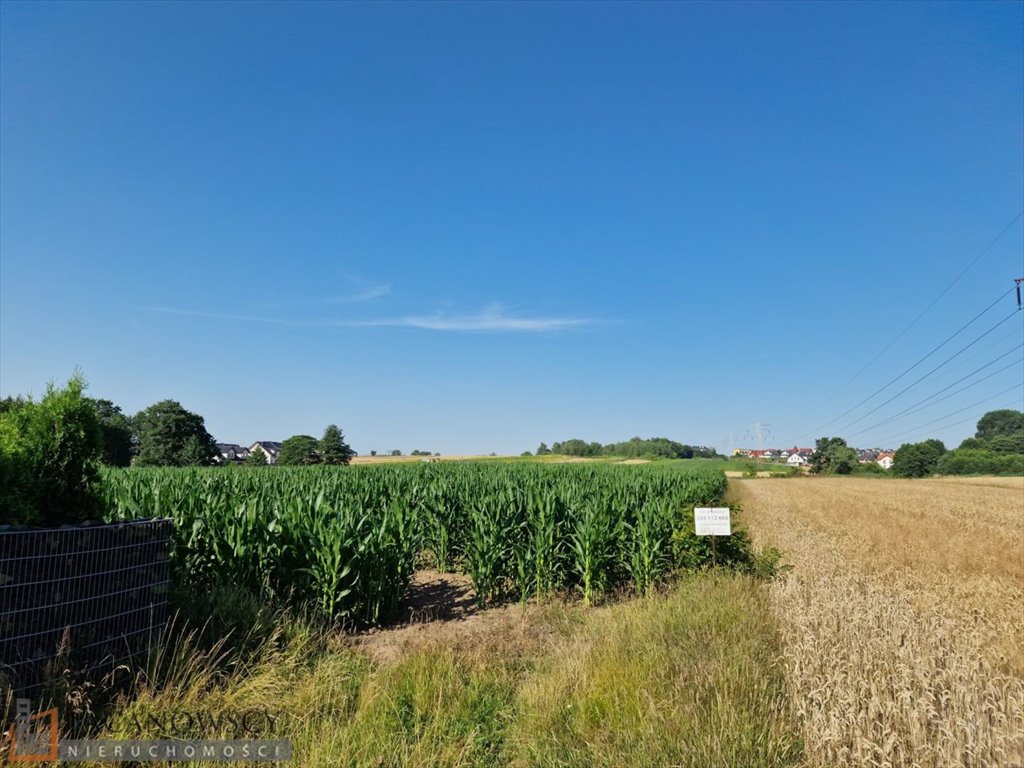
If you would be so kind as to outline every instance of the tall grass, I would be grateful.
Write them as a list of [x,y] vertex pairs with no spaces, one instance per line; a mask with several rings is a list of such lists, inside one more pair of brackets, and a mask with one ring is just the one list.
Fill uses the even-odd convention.
[[520,688],[509,752],[516,766],[693,766],[784,766],[798,763],[802,751],[790,719],[783,672],[777,656],[777,634],[763,594],[749,578],[730,574],[685,579],[668,593],[588,614],[583,630],[568,638]]
[[[776,634],[760,585],[742,576],[700,574],[658,595],[585,611],[577,604],[552,603],[523,612],[517,606],[496,612],[500,617],[466,643],[451,644],[445,635],[427,636],[390,663],[373,662],[363,651],[303,623],[283,618],[246,659],[225,667],[224,660],[186,639],[160,668],[112,718],[105,736],[119,738],[158,737],[162,716],[179,711],[204,711],[208,723],[231,711],[260,709],[273,716],[275,731],[258,735],[292,740],[295,766],[407,767],[534,766],[638,766],[791,766],[799,758],[799,746],[790,727],[781,673],[776,663]],[[229,731],[197,732],[195,736],[229,737]],[[532,625],[528,632],[513,631],[524,622]]]

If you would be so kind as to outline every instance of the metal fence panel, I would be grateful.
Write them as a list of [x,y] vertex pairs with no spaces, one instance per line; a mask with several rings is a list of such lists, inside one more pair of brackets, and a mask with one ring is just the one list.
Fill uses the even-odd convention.
[[58,663],[65,663],[75,674],[101,673],[117,664],[129,663],[146,654],[151,643],[158,638],[167,620],[169,581],[168,548],[173,526],[170,520],[161,519],[82,527],[0,531],[0,673],[18,694],[28,693],[44,685],[47,678],[59,673]]

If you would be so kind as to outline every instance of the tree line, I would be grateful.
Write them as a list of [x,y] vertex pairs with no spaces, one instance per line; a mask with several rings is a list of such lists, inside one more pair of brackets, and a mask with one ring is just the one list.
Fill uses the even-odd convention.
[[611,456],[633,458],[659,458],[680,459],[703,458],[722,458],[714,448],[687,445],[662,437],[644,438],[634,437],[627,441],[603,445],[597,442],[588,442],[581,439],[572,439],[561,442],[554,442],[550,448],[545,443],[541,443],[536,452],[537,456],[553,454],[581,457],[592,457]]
[[[7,397],[0,400],[0,521],[37,525],[53,525],[99,518],[101,510],[100,466],[209,466],[218,463],[221,454],[202,417],[173,400],[163,400],[131,416],[109,400],[85,397],[86,382],[78,372],[62,387],[49,384],[42,398]],[[339,426],[329,425],[319,440],[307,435],[296,435],[283,442],[277,464],[348,464],[355,453],[348,445]],[[267,464],[267,455],[254,449],[246,460],[247,464]]]
[[[9,444],[28,446],[43,440],[47,432],[72,432],[84,441],[97,443],[99,463],[109,466],[207,466],[220,463],[221,455],[214,437],[207,431],[203,416],[185,409],[178,401],[168,399],[155,403],[133,415],[127,414],[110,400],[86,397],[84,377],[76,373],[63,389],[50,385],[41,400],[9,396],[0,400],[0,413]],[[326,427],[320,440],[308,435],[296,435],[283,441],[277,464],[347,464],[357,454],[347,443],[340,428],[332,423]],[[246,462],[250,464],[267,464],[268,456],[258,449],[251,452]]]
[[[1024,412],[1010,409],[1002,409],[985,413],[977,423],[975,435],[964,440],[957,449],[947,450],[943,442],[935,438],[915,443],[905,443],[893,453],[892,473],[901,477],[925,477],[933,474],[952,475],[981,474],[1024,474]],[[811,458],[810,471],[817,474],[849,474],[859,469],[857,454],[841,437],[824,437],[816,441],[815,451]]]

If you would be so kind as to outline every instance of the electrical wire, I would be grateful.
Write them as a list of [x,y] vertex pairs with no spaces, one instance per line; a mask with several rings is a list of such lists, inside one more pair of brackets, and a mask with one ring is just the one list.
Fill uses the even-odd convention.
[[1024,357],[974,382],[930,403],[935,397],[978,373],[1009,355],[1024,347],[1024,342],[989,362],[918,402],[872,426],[851,434],[851,438],[883,426],[904,416],[923,410],[971,388],[1014,366],[1024,362]]
[[818,432],[838,421],[859,408],[890,387],[952,340],[994,307],[1015,289],[1011,288],[999,295],[997,299],[921,358],[881,387],[858,403],[823,425],[801,435],[797,439],[801,439],[807,435]]
[[[924,309],[896,336],[877,354],[834,392],[824,400],[822,404],[829,402],[833,399],[862,374],[907,333],[941,300],[978,261],[989,252],[994,245],[1024,216],[1024,210],[1021,210],[999,233]],[[801,438],[812,432],[808,432],[800,436]],[[843,417],[839,416],[836,420]]]
[[1004,323],[1018,314],[1018,310],[1015,310],[1002,320],[969,343],[918,379],[890,398],[880,405],[862,415],[846,426],[840,431],[845,431],[861,421],[868,416],[876,412],[902,395],[943,367]]
[[[929,422],[929,424],[921,425],[910,430],[905,431],[897,435],[880,440],[879,443],[885,443],[912,435],[930,427],[933,422]],[[977,417],[972,417],[948,424],[946,424],[932,430],[944,429],[977,420]],[[1006,404],[1002,407],[1008,409],[1018,405],[1024,404],[1024,398],[1021,398]],[[945,418],[956,413],[955,412],[941,418]]]

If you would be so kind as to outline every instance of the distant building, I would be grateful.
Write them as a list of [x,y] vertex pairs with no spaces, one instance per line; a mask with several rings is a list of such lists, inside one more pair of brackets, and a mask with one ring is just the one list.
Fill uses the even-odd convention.
[[268,464],[276,464],[282,447],[282,443],[274,441],[257,441],[248,447],[248,453],[250,453],[258,448],[266,455]]
[[219,455],[217,458],[218,463],[243,462],[249,453],[249,449],[237,444],[216,443]]
[[787,464],[793,466],[802,466],[808,464],[808,459],[803,456],[799,453],[791,453],[786,460]]
[[876,463],[884,469],[888,470],[893,466],[894,460],[894,454],[886,451],[879,454],[876,458]]

